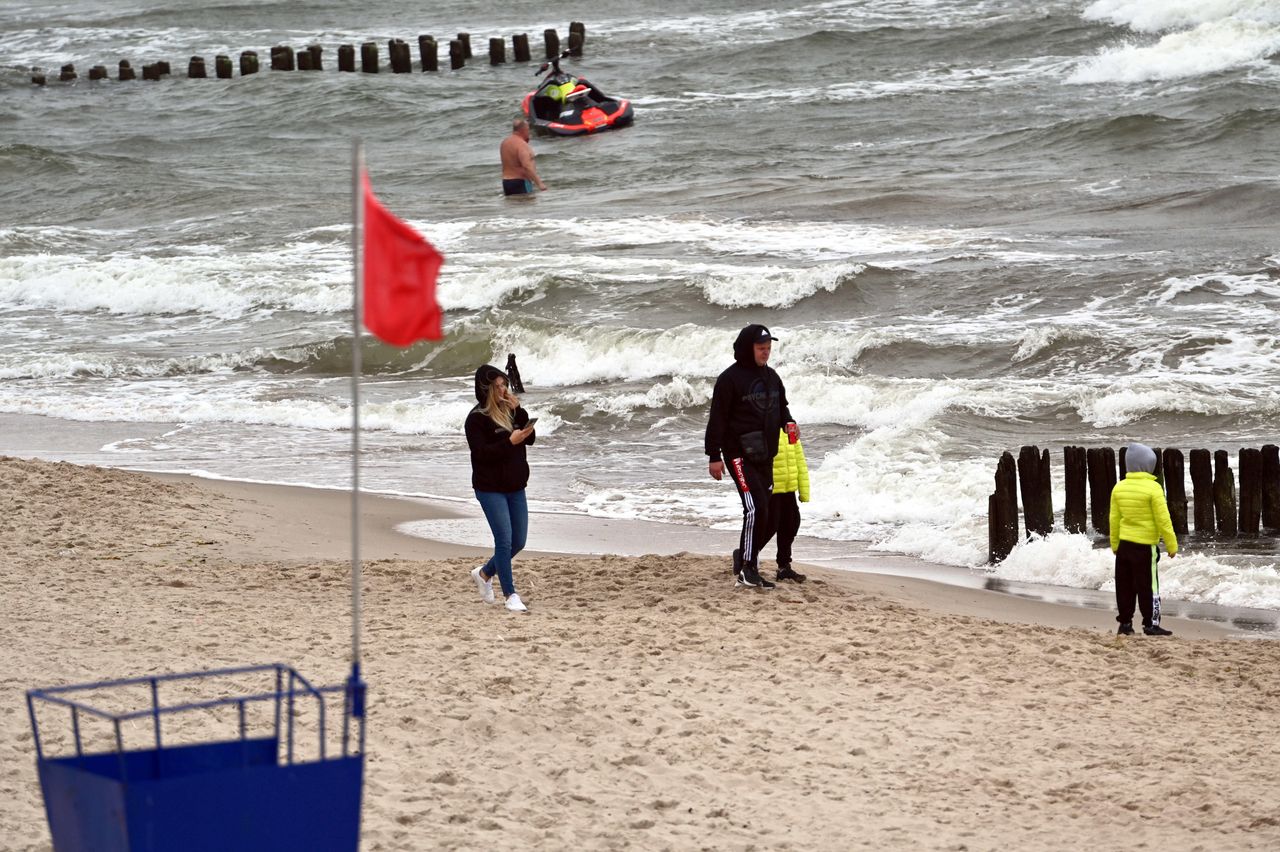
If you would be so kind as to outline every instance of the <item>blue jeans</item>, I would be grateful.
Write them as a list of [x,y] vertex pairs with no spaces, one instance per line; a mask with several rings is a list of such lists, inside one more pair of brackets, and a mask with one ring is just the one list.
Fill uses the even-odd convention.
[[494,554],[482,568],[481,573],[488,579],[496,573],[499,578],[503,595],[508,596],[515,593],[512,571],[512,558],[522,550],[526,544],[528,525],[528,511],[525,490],[514,492],[488,492],[474,491],[475,495],[483,510],[494,538]]

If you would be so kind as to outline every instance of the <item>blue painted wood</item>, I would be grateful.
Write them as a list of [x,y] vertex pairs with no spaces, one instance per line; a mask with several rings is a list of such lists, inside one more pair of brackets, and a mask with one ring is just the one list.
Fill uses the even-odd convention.
[[[289,666],[272,664],[32,690],[27,693],[38,769],[55,852],[192,852],[310,850],[317,852],[351,852],[359,847],[365,729],[363,707],[366,687],[354,665],[351,679],[345,685],[316,688]],[[160,736],[160,715],[235,706],[238,738],[165,747]],[[207,682],[218,677],[248,673],[274,675],[274,691],[230,697],[211,689],[212,698],[162,706],[156,685],[172,681]],[[69,708],[75,753],[55,757],[44,751],[36,705]],[[281,732],[280,713],[300,700],[314,703],[317,724],[314,759],[294,761],[293,720]],[[152,688],[149,708],[110,712],[75,699],[76,694],[144,684]],[[84,714],[110,722],[117,733],[115,750],[80,754],[79,717]],[[156,747],[125,751],[119,732],[122,721],[152,717]],[[341,757],[326,756],[326,697],[338,695],[343,702]],[[245,702],[274,702],[272,735],[246,738]],[[354,719],[360,752],[350,751],[350,728]]]
[[271,738],[127,752],[122,756],[112,753],[40,760],[39,772],[55,851],[96,850],[107,852],[200,852],[234,849],[249,852],[290,849],[342,852],[358,849],[363,769],[360,754],[308,763],[276,764],[277,740]]

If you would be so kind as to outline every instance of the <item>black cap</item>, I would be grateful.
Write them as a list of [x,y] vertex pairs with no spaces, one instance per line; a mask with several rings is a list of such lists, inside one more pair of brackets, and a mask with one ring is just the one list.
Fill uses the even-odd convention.
[[759,330],[753,342],[758,343],[769,341],[776,341],[779,339],[772,336],[770,330],[764,326],[758,326]]

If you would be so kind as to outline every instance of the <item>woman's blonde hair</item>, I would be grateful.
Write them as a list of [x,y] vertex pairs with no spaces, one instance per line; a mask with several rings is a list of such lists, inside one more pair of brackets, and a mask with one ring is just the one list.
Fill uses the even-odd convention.
[[498,381],[494,381],[489,385],[485,402],[481,409],[484,414],[504,429],[508,431],[514,431],[512,414],[519,401],[509,393],[504,400]]

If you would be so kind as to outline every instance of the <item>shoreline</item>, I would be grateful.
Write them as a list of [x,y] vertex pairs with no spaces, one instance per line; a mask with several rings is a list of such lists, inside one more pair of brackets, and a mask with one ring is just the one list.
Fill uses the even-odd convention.
[[[850,590],[952,615],[964,615],[1012,623],[1114,631],[1115,623],[1110,593],[996,580],[907,557],[863,552],[855,556],[822,561],[798,559],[797,566]],[[737,538],[727,531],[634,520],[601,519],[583,515],[531,512],[530,545],[517,559],[543,558],[672,556],[683,555],[723,560]],[[489,532],[477,507],[430,498],[362,492],[361,556],[364,560],[425,558],[482,557],[491,553],[491,546],[463,544],[455,539],[469,535],[475,540],[487,541]],[[225,496],[273,505],[286,501],[302,512],[305,535],[296,554],[311,557],[330,556],[350,545],[350,492],[315,486],[270,484],[184,474],[131,471],[160,481],[191,484]],[[1191,638],[1280,638],[1272,630],[1236,626],[1252,611],[1170,601],[1165,613],[1181,634]],[[282,519],[264,514],[261,531],[277,528]],[[452,537],[409,532],[406,528],[452,532]],[[797,539],[797,553],[803,553],[803,535]]]
[[[1016,602],[1035,601],[1105,614],[1113,606],[1111,592],[994,578],[969,568],[934,563],[909,555],[869,550],[866,544],[805,537],[802,530],[795,549],[803,564],[861,576],[902,578],[895,588],[918,588],[922,595],[946,604],[956,595],[932,595],[927,583],[965,589],[963,610],[999,619],[1004,607],[995,603],[980,604],[991,594],[1003,599],[1017,617],[1029,622],[1038,617],[1055,624],[1100,627],[1108,623],[1095,617],[1065,618],[1050,608],[1037,616],[1025,615]],[[0,424],[9,431],[2,454],[101,465],[166,480],[226,485],[224,493],[248,496],[255,489],[296,489],[300,499],[323,515],[326,528],[344,535],[349,559],[349,490],[310,483],[290,484],[229,476],[207,471],[158,471],[125,467],[128,454],[104,454],[102,447],[128,443],[136,435],[166,432],[176,424],[57,421],[56,437],[43,427],[44,416],[0,414]],[[538,512],[531,526],[528,555],[638,555],[687,552],[712,556],[727,554],[736,546],[736,532],[634,519],[610,519],[579,514]],[[396,530],[377,532],[377,543],[386,550],[364,551],[366,557],[380,553],[423,553],[447,556],[478,555],[485,548],[470,541],[489,542],[489,532],[472,500],[362,490],[366,519],[373,505],[395,521]],[[1222,627],[1225,631],[1253,638],[1280,638],[1280,611],[1165,599],[1165,617]],[[435,541],[439,547],[424,549],[410,545],[416,539]],[[421,507],[421,512],[407,511],[395,501]],[[338,495],[331,502],[310,492]]]
[[[1019,623],[1114,630],[1111,592],[1003,580],[982,576],[969,569],[932,563],[912,556],[869,551],[858,543],[817,539],[802,535],[797,538],[796,552],[803,555],[806,543],[826,555],[797,559],[809,571],[826,571],[855,589],[948,612]],[[471,540],[488,542],[489,533],[480,511],[469,502],[437,497],[362,491],[361,558],[446,558],[488,555],[492,547],[462,543]],[[579,514],[531,512],[530,543],[522,557],[625,556],[690,554],[714,558],[736,547],[736,534],[729,531],[633,519],[608,519]],[[350,491],[323,485],[276,483],[189,472],[163,472],[123,467],[112,467],[165,482],[188,483],[225,496],[273,505],[289,500],[303,510],[295,516],[307,534],[292,542],[296,555],[331,559],[344,545],[350,554]],[[1167,600],[1163,615],[1189,626],[1196,637],[1280,638],[1280,612]],[[280,519],[265,520],[256,532],[266,534]],[[848,553],[830,556],[839,548],[848,548]],[[232,549],[236,557],[249,554]]]

